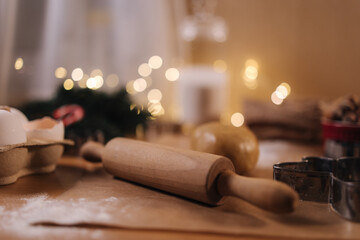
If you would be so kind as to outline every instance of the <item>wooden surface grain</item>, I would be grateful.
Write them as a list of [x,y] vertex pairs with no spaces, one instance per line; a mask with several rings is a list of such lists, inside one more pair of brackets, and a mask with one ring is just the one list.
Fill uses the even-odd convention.
[[[13,232],[0,231],[0,239],[91,239],[136,239],[181,240],[185,239],[194,240],[206,239],[211,240],[227,239],[231,240],[235,239],[248,240],[285,239],[280,237],[275,238],[259,236],[238,236],[226,234],[202,233],[195,233],[178,231],[156,230],[138,229],[134,230],[122,228],[101,226],[97,227],[92,225],[82,224],[72,226],[51,224],[46,223],[29,226],[24,227],[22,222],[11,222],[1,219],[0,225],[6,228],[6,224],[18,224],[18,226],[11,226]],[[77,157],[69,157],[65,156],[60,160],[56,175],[55,173],[44,175],[35,175],[29,176],[19,179],[17,183],[0,187],[0,206],[4,206],[9,209],[17,209],[21,207],[24,199],[28,196],[36,196],[37,194],[46,192],[50,198],[55,198],[63,194],[70,189],[82,179],[85,171],[96,171],[103,166],[100,164],[89,163]],[[301,239],[294,236],[294,240]]]
[[[71,209],[76,213],[82,214],[85,219],[88,212],[76,211],[77,207],[81,208],[83,196],[92,196],[94,205],[85,202],[91,212],[91,205],[95,208],[100,204],[105,202],[100,199],[107,198],[114,195],[106,195],[112,189],[108,189],[114,184],[114,180],[109,176],[107,182],[99,183],[96,177],[103,170],[101,164],[88,163],[77,157],[62,157],[55,172],[51,174],[30,176],[19,179],[17,183],[6,186],[0,187],[0,239],[126,239],[208,239],[212,240],[223,239],[244,239],[249,240],[272,239],[290,239],[286,237],[273,236],[269,235],[264,236],[261,229],[250,234],[197,233],[188,231],[159,229],[153,230],[139,228],[135,229],[120,227],[123,225],[101,225],[82,223],[72,224],[68,222],[64,222],[62,218],[73,213],[62,210]],[[321,151],[321,146],[296,145],[285,142],[266,142],[261,145],[261,155],[258,169],[250,175],[268,177],[271,172],[271,167],[274,161],[298,160],[304,155],[313,155]],[[352,233],[356,232],[360,226],[342,221],[334,214],[325,207],[316,205],[312,210],[314,218],[307,218],[299,213],[297,217],[278,218],[278,227],[289,226],[288,230],[284,227],[285,231],[293,231],[295,226],[299,225],[302,229],[315,229],[320,226],[322,222],[326,223],[323,234],[336,228],[336,225],[343,224],[349,229],[343,229],[343,234],[338,232],[339,236],[343,236],[349,239]],[[184,203],[189,207],[202,208],[195,204],[173,197],[168,197],[162,193],[156,193],[157,198],[166,202],[169,200]],[[151,189],[146,189],[139,195],[141,203],[146,203],[146,199],[153,198]],[[132,188],[131,183],[121,183],[115,191],[121,190],[125,193]],[[49,214],[49,210],[59,212],[59,218],[54,217],[43,222],[44,215]],[[292,240],[303,239],[297,233],[290,236]],[[58,203],[66,204],[72,206],[71,208],[56,207]],[[56,201],[42,201],[43,193],[46,193],[46,199],[56,199]],[[24,202],[31,203],[32,211],[24,207]],[[325,221],[319,214],[326,214],[331,217]],[[170,141],[166,139],[158,139],[173,145],[176,141]],[[34,211],[40,216],[25,215]],[[32,225],[22,220],[31,218]],[[161,208],[161,203],[150,207]],[[306,239],[318,239],[319,237],[306,237]],[[227,216],[238,217],[229,212]],[[100,211],[99,219],[103,218]],[[134,201],[139,201],[139,198],[134,198]],[[36,205],[40,202],[46,205]],[[222,211],[228,211],[225,206]],[[219,223],[226,219],[219,219]],[[290,157],[299,159],[286,159]],[[146,198],[143,202],[140,198]],[[136,202],[131,206],[137,206]],[[257,214],[263,214],[260,210]],[[57,216],[56,213],[50,216]],[[186,144],[182,145],[186,149]],[[108,206],[104,206],[105,211]],[[209,211],[204,208],[204,212]],[[317,236],[322,236],[320,232]],[[139,188],[142,186],[133,186]]]
[[[195,240],[206,239],[210,240],[227,239],[259,240],[262,239],[272,239],[267,237],[247,236],[236,236],[220,234],[194,233],[175,231],[154,230],[138,229],[134,230],[101,226],[97,227],[90,225],[82,224],[74,226],[61,226],[54,224],[42,224],[31,226],[35,231],[31,230],[27,227],[23,227],[21,222],[10,222],[2,220],[0,225],[6,228],[6,224],[19,224],[17,227],[12,226],[15,232],[0,231],[0,239],[50,239],[111,239],[135,239],[180,240],[184,239]],[[83,176],[85,171],[96,171],[103,166],[99,163],[97,164],[89,163],[78,157],[72,157],[66,156],[61,158],[58,164],[59,166],[56,173],[44,175],[34,175],[20,178],[17,183],[0,187],[0,206],[4,206],[9,209],[17,209],[21,207],[24,199],[28,196],[36,196],[37,194],[46,192],[50,198],[54,198],[64,193],[75,185]],[[29,235],[26,234],[30,231]]]

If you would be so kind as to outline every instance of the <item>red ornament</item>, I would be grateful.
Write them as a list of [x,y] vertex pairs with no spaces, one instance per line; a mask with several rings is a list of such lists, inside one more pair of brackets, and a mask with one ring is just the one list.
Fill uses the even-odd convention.
[[60,120],[63,122],[64,126],[67,126],[77,122],[83,119],[85,115],[85,113],[84,109],[80,105],[74,104],[70,104],[68,105],[64,105],[57,109],[53,112],[53,117],[58,120]]

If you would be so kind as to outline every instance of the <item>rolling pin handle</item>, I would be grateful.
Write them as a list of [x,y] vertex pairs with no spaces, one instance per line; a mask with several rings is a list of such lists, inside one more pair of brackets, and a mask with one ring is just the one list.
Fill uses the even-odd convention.
[[91,141],[89,141],[82,145],[82,146],[80,150],[80,156],[87,160],[87,161],[94,162],[101,162],[104,148],[104,145],[100,143]]
[[298,194],[289,186],[281,182],[265,179],[252,178],[240,176],[229,170],[226,170],[220,174],[217,185],[217,189],[220,194],[224,196],[233,196],[238,197],[263,209],[276,213],[288,213],[293,211],[297,206],[299,198]]

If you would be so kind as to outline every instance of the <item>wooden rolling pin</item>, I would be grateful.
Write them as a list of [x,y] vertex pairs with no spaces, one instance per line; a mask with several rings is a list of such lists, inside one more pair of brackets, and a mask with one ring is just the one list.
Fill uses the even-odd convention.
[[298,201],[298,194],[291,188],[283,183],[265,179],[259,179],[240,176],[234,173],[234,167],[231,161],[226,157],[205,153],[188,150],[178,149],[125,138],[115,138],[107,143],[105,147],[101,144],[93,142],[89,142],[83,145],[80,152],[83,157],[90,161],[102,161],[105,169],[111,174],[126,180],[138,183],[209,204],[214,205],[219,205],[224,196],[233,196],[238,197],[263,209],[278,213],[284,213],[293,211]]

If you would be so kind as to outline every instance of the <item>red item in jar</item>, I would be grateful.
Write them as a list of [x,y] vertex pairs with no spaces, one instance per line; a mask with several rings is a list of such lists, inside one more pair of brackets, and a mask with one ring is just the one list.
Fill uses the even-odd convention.
[[344,141],[360,141],[360,125],[352,124],[346,124],[339,122],[333,122],[328,121],[328,122],[322,122],[323,138],[324,140],[329,139]]

